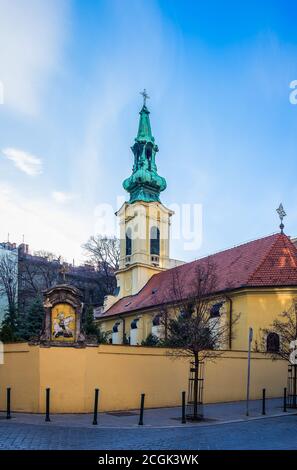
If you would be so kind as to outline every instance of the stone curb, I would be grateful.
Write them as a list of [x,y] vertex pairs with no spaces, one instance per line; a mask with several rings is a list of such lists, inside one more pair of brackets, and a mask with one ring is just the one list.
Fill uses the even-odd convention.
[[249,423],[247,422],[258,420],[292,416],[296,416],[297,412],[292,412],[288,411],[271,415],[268,414],[264,415],[244,417],[235,419],[221,420],[217,420],[214,418],[208,418],[213,420],[213,422],[200,422],[194,423],[188,422],[185,424],[177,424],[167,425],[169,424],[161,425],[145,424],[142,426],[135,424],[119,426],[100,424],[100,414],[98,417],[99,424],[95,426],[91,424],[79,424],[75,425],[71,424],[55,422],[53,414],[52,422],[46,423],[45,421],[37,422],[27,422],[23,420],[20,421],[15,419],[17,412],[11,420],[6,420],[4,416],[0,421],[0,427],[2,422],[14,424],[19,424],[35,426],[48,426],[77,429],[75,428],[101,430],[108,429],[147,429],[163,429],[186,428],[214,426],[230,424],[235,424],[244,422]]

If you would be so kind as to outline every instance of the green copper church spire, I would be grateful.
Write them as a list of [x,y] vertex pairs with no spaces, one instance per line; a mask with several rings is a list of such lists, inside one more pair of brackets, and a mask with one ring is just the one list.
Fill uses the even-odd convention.
[[137,137],[135,139],[135,143],[131,148],[134,155],[134,163],[131,176],[123,181],[123,188],[130,193],[130,198],[129,203],[132,203],[136,201],[143,201],[148,202],[159,201],[160,192],[166,188],[166,180],[162,177],[158,175],[155,160],[155,156],[158,151],[158,147],[155,143],[155,139],[152,135],[149,114],[150,114],[146,106],[146,101],[148,96],[145,90],[141,93],[144,99],[143,106],[140,112],[140,117]]
[[145,90],[140,94],[142,94],[144,99],[143,106],[139,114],[140,114],[140,118],[139,123],[138,132],[136,140],[141,141],[149,141],[154,142],[154,138],[152,136],[149,115],[150,114],[146,106],[146,101],[149,97],[146,92],[146,90]]

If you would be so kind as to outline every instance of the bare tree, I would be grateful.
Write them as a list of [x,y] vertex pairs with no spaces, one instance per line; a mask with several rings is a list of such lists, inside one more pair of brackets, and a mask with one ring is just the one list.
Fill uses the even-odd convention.
[[295,409],[297,406],[297,298],[294,298],[289,309],[281,313],[278,318],[273,321],[270,328],[266,329],[262,329],[262,349],[268,353],[273,359],[277,359],[281,358],[287,361],[289,366],[288,371],[289,375],[288,386],[289,386],[288,395],[292,399],[291,406]]
[[36,250],[38,251],[34,251],[33,255],[38,257],[47,259],[49,261],[53,261],[55,260],[60,262],[61,261],[61,256],[58,257],[58,256],[51,252],[46,250]]
[[297,298],[295,298],[288,310],[281,313],[278,318],[273,321],[270,328],[266,329],[262,329],[262,346],[263,350],[269,353],[272,357],[277,358],[281,357],[289,362],[292,352],[292,343],[297,340]]
[[97,235],[95,236],[91,236],[87,242],[83,246],[85,254],[89,262],[95,266],[96,270],[103,274],[105,282],[106,294],[110,294],[113,292],[115,285],[115,281],[114,272],[119,269],[120,249],[120,241],[115,237],[109,238],[105,236]]
[[239,315],[235,316],[231,319],[219,312],[225,300],[222,296],[215,296],[217,282],[215,266],[208,260],[201,264],[197,265],[190,283],[187,283],[179,269],[172,269],[168,298],[174,303],[167,309],[162,309],[161,316],[161,321],[164,326],[165,334],[165,344],[173,349],[170,354],[177,356],[188,356],[192,358],[194,369],[193,392],[193,419],[198,419],[199,368],[205,359],[212,360],[222,354],[234,329],[233,325],[238,321]]
[[18,264],[17,257],[13,255],[7,255],[2,256],[0,260],[0,295],[6,296],[8,307],[8,314],[12,317],[16,317],[17,305],[18,281]]
[[25,256],[20,258],[19,269],[19,302],[21,306],[24,306],[27,302],[42,296],[42,291],[51,287],[56,283],[59,278],[59,274],[61,267],[60,262],[50,261],[48,257],[37,256],[35,257],[27,257]]
[[57,257],[52,253],[44,251],[38,251],[33,256],[27,253],[21,253],[19,256],[19,298],[18,300],[20,313],[26,311],[38,298],[42,298],[43,291],[60,283],[66,283],[71,284],[81,290],[85,304],[99,304],[103,302],[104,295],[106,295],[105,280],[104,275],[100,272],[95,270],[93,266],[74,266],[62,261],[61,256]]

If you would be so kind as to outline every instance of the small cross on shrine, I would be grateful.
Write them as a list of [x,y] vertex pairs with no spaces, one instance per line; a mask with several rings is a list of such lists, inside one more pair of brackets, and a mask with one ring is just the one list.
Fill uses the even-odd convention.
[[62,274],[64,284],[66,281],[66,275],[69,270],[67,266],[68,265],[63,264],[60,270],[61,275]]

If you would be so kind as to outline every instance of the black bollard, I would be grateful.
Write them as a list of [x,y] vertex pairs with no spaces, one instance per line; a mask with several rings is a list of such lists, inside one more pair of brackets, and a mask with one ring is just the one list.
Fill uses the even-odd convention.
[[186,393],[184,390],[182,393],[182,424],[186,424]]
[[98,424],[97,416],[98,418],[98,403],[99,393],[99,389],[96,388],[95,391],[94,408],[93,423],[91,424],[96,425]]
[[7,408],[6,419],[11,419],[11,389],[9,386],[7,389]]
[[287,389],[285,386],[284,391],[284,395],[283,408],[283,412],[287,412]]
[[141,394],[141,399],[140,410],[139,425],[143,425],[144,406],[145,394]]
[[50,388],[46,388],[46,415],[45,420],[46,422],[50,422]]
[[262,392],[262,415],[265,415],[266,413],[266,389],[264,388]]

